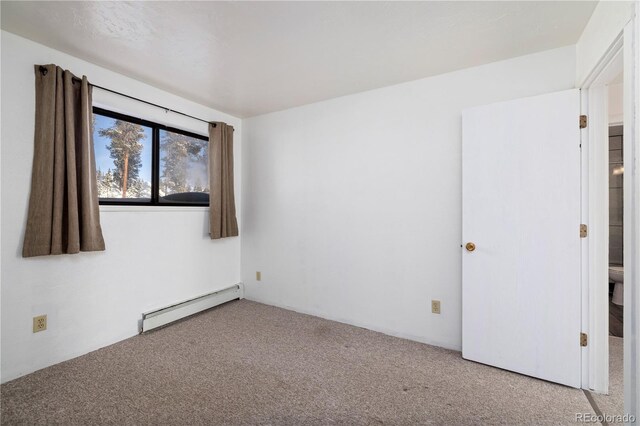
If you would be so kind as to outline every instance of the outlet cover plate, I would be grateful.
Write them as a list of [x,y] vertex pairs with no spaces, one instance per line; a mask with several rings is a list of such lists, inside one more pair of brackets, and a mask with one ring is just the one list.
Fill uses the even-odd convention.
[[43,331],[47,329],[47,315],[42,315],[34,317],[33,318],[33,333]]
[[432,309],[432,313],[436,314],[440,314],[441,312],[441,302],[438,300],[432,300],[431,303]]

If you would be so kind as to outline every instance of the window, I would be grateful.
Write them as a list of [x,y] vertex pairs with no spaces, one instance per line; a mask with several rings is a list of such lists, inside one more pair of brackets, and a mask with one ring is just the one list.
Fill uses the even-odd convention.
[[160,130],[160,170],[159,200],[162,204],[173,201],[184,202],[208,202],[209,198],[208,163],[208,140],[168,130]]
[[100,204],[137,205],[209,205],[208,152],[208,137],[184,131],[94,107],[93,133]]
[[113,117],[94,112],[94,127],[93,132],[97,174],[98,191],[101,201],[127,201],[150,202],[152,195],[151,183],[152,179],[152,128],[127,119]]

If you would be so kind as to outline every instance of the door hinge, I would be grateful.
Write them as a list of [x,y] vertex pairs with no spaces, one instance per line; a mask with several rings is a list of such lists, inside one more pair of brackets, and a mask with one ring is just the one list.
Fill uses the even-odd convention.
[[586,333],[580,333],[580,346],[582,347],[586,347],[588,343],[588,337]]
[[580,227],[580,238],[586,238],[588,234],[588,228],[586,224],[581,224]]
[[587,127],[587,115],[580,115],[579,120],[579,124],[581,129]]

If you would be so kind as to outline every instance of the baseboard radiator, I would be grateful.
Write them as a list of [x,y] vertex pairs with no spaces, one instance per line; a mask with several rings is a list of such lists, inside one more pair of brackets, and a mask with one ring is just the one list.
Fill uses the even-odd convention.
[[242,298],[242,294],[241,283],[228,288],[200,296],[195,298],[142,314],[142,323],[141,332],[146,332],[156,328],[161,327],[178,320],[216,306],[233,300]]

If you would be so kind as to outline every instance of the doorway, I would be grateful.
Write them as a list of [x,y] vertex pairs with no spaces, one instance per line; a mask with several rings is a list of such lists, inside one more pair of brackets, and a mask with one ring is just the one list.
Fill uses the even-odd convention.
[[623,349],[624,323],[624,190],[624,98],[623,72],[621,72],[605,83],[607,110],[607,138],[601,141],[606,147],[608,172],[607,179],[608,221],[606,242],[608,271],[605,291],[597,294],[604,299],[606,295],[608,327],[608,388],[606,392],[590,390],[592,403],[595,410],[600,412],[606,419],[624,418],[624,353]]
[[[619,339],[623,338],[624,330],[624,243],[623,239],[624,231],[624,178],[624,169],[623,92],[623,76],[621,72],[608,86],[609,150],[609,234],[609,335],[617,339],[610,339],[610,346]],[[611,359],[613,354],[609,353]]]
[[589,332],[588,350],[584,355],[583,387],[603,414],[635,416],[637,412],[637,357],[635,333],[637,321],[636,312],[638,304],[637,291],[638,216],[637,203],[638,175],[633,165],[638,153],[638,121],[635,113],[638,109],[637,84],[638,66],[636,21],[632,20],[609,48],[598,64],[582,84],[582,113],[588,116],[589,125],[583,131],[583,221],[589,225],[589,235],[583,243],[583,328]]

